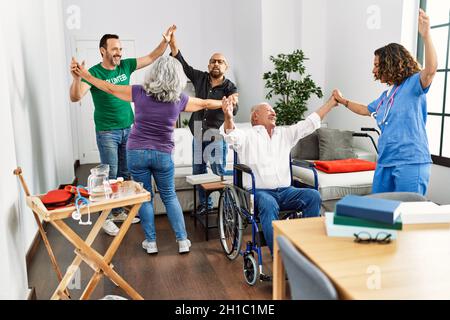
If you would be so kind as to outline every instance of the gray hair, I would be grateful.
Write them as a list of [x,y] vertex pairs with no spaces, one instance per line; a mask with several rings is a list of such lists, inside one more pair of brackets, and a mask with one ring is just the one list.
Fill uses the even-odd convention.
[[181,63],[176,59],[170,56],[163,56],[154,61],[146,75],[143,87],[148,95],[153,96],[157,101],[164,102],[178,102],[180,99],[180,95],[185,88],[187,83],[187,78],[183,70]]
[[270,106],[270,104],[266,102],[262,102],[252,107],[250,117],[251,124],[254,126],[255,125],[254,116],[257,111],[259,111],[260,108],[264,106]]

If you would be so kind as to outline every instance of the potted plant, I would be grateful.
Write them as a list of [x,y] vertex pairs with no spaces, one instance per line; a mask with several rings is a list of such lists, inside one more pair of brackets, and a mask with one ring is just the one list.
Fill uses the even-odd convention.
[[307,109],[307,102],[314,93],[319,99],[323,97],[322,89],[315,84],[310,75],[306,75],[306,68],[303,61],[308,60],[305,56],[302,50],[296,50],[291,54],[280,54],[275,57],[271,55],[270,60],[274,63],[275,71],[264,73],[265,86],[269,91],[265,98],[270,99],[275,96],[280,97],[275,104],[274,108],[277,113],[277,125],[291,125],[296,123],[301,120],[304,120],[304,114]]

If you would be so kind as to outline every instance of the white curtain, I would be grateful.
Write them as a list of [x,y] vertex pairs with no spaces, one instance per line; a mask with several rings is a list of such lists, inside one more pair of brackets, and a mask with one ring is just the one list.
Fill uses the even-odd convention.
[[31,244],[37,231],[36,224],[30,210],[26,205],[23,191],[16,178],[12,173],[16,166],[21,166],[31,192],[35,194],[41,194],[62,184],[72,182],[74,177],[71,126],[69,118],[68,79],[68,67],[65,55],[63,13],[60,0],[19,0],[19,1],[0,1],[0,24],[1,42],[4,46],[0,52],[0,126],[2,141],[0,164],[0,268],[0,299],[26,299],[28,286],[25,265],[25,255]]

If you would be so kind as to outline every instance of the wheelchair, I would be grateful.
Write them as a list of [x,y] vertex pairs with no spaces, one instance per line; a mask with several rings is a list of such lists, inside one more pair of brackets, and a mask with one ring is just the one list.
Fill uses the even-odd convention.
[[[218,215],[218,223],[220,242],[224,252],[228,259],[233,260],[242,255],[243,259],[243,272],[245,280],[249,286],[254,286],[258,280],[262,281],[271,281],[271,277],[263,273],[262,248],[267,245],[265,240],[260,222],[259,216],[254,204],[255,194],[256,190],[255,185],[255,178],[251,169],[247,166],[242,164],[238,164],[236,151],[234,157],[233,184],[225,187],[223,192],[219,200]],[[301,218],[302,213],[294,210],[282,211],[279,214],[279,220]],[[252,231],[252,239],[246,243],[244,250],[241,250],[243,241],[244,231],[248,225],[251,225]],[[303,167],[310,164],[304,162],[290,159],[291,177],[292,185],[298,187],[294,183],[292,172],[292,165]],[[252,187],[249,191],[243,187],[243,174],[247,174],[251,177]]]

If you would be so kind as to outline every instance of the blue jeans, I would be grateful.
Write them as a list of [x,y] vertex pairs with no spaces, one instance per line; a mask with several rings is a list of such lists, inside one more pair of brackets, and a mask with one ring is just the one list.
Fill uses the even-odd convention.
[[412,192],[424,195],[426,194],[430,176],[431,164],[414,164],[412,165],[403,165],[391,167],[383,167],[377,166],[374,176],[372,193],[396,192]]
[[[100,155],[101,163],[104,164],[108,164],[110,169],[109,174],[109,179],[115,179],[118,177],[122,177],[126,180],[130,180],[130,174],[128,170],[126,154],[126,148],[128,137],[130,132],[130,128],[122,129],[106,131],[97,131],[96,136],[97,144]],[[110,218],[120,212],[121,208],[113,209],[109,217]]]
[[[223,139],[215,141],[203,141],[201,148],[197,144],[196,138],[193,141],[193,175],[207,174],[207,162],[209,162],[212,170],[214,174],[221,176],[228,175],[232,175],[232,170],[231,172],[225,171],[227,154],[228,148],[226,143]],[[199,198],[200,204],[206,204],[206,196],[204,190],[199,190]],[[208,199],[208,207],[212,208],[213,204],[210,196]]]
[[128,170],[126,148],[128,137],[130,132],[130,128],[125,129],[106,131],[98,131],[96,134],[97,144],[100,155],[101,163],[104,164],[108,164],[110,168],[109,177],[111,179],[115,179],[118,177],[122,177],[126,180],[130,178],[130,174]]
[[256,209],[258,211],[264,236],[271,253],[273,255],[273,231],[272,222],[279,219],[279,212],[287,210],[297,210],[302,211],[304,217],[316,217],[320,215],[321,199],[319,192],[314,189],[303,189],[291,187],[272,190],[262,189],[256,189],[255,203]]
[[151,241],[156,241],[156,233],[154,217],[153,200],[153,193],[151,181],[152,177],[154,178],[167,212],[168,217],[177,239],[179,241],[187,239],[187,235],[183,213],[175,191],[174,172],[174,164],[171,154],[153,150],[127,150],[128,164],[133,180],[144,184],[144,188],[152,194],[151,202],[147,202],[143,204],[139,212],[140,217],[146,240]]

